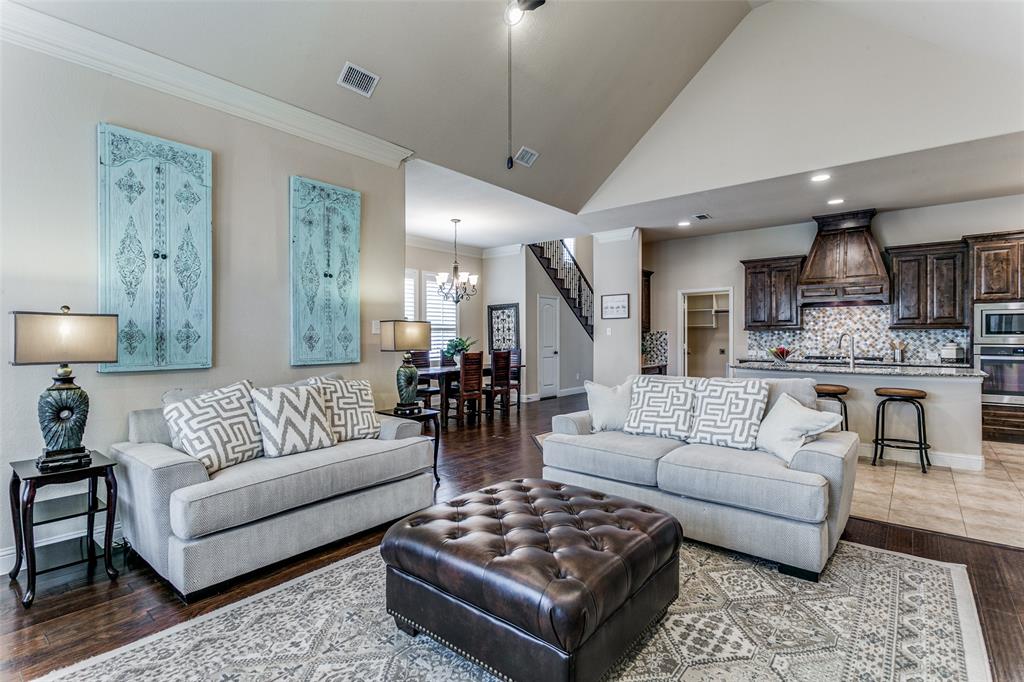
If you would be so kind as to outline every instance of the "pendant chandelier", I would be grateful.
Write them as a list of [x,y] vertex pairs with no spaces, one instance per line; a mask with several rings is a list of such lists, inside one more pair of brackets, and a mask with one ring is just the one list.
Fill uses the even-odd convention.
[[460,219],[451,219],[454,230],[454,258],[451,273],[445,272],[437,272],[437,278],[438,290],[443,299],[451,301],[456,304],[476,294],[477,290],[478,275],[460,271],[457,252],[457,230]]

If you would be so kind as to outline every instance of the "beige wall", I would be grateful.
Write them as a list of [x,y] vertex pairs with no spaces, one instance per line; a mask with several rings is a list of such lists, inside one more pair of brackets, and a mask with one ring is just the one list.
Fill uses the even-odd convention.
[[[676,308],[679,289],[732,288],[734,292],[734,349],[737,358],[745,356],[748,334],[743,330],[744,304],[744,275],[740,260],[757,258],[807,254],[817,227],[810,222],[799,224],[651,243],[644,247],[643,266],[657,273],[652,281],[652,328],[669,330],[669,373],[678,373],[678,318]],[[1012,230],[1024,227],[1024,194],[1007,197],[880,213],[873,221],[873,232],[881,247],[955,239],[967,234]]]
[[[640,373],[640,322],[641,260],[641,235],[639,229],[599,233],[594,236],[593,251],[594,288],[595,298],[594,381],[607,385],[615,385],[623,382],[628,375]],[[630,297],[630,318],[623,320],[602,320],[600,313],[601,295],[628,293]],[[655,324],[654,329],[662,329]]]
[[[96,123],[105,121],[209,149],[213,151],[213,368],[208,370],[99,375],[92,364],[75,366],[78,381],[91,395],[91,413],[84,442],[99,450],[126,437],[127,411],[159,405],[161,393],[176,386],[220,386],[244,377],[263,385],[293,380],[332,369],[373,382],[378,405],[395,402],[395,355],[379,352],[379,337],[370,334],[371,320],[401,317],[404,240],[404,173],[261,126],[4,42],[0,44],[0,116],[0,189],[0,305],[1,309],[55,310],[64,303],[81,312],[97,310]],[[361,292],[362,363],[337,367],[289,367],[288,178],[294,173],[362,191]],[[35,415],[36,396],[50,384],[51,367],[11,367],[11,325],[6,319],[0,343],[0,455],[5,461],[37,457],[42,443]],[[12,544],[8,507],[4,504],[0,525],[0,554]],[[63,532],[62,527],[46,528],[47,533]]]
[[[690,353],[688,361],[688,375],[700,377],[722,377],[727,375],[729,338],[728,331],[728,325],[723,323],[727,320],[723,314],[720,325],[714,328],[702,327],[689,327],[688,332],[688,345]],[[719,354],[719,349],[725,349],[726,355]]]
[[[412,245],[407,243],[405,248],[406,268],[418,269],[419,273],[417,284],[418,307],[421,319],[423,315],[423,291],[422,272],[450,272],[453,258],[452,251],[444,249],[442,244],[437,247]],[[477,295],[459,304],[457,308],[459,334],[464,337],[469,336],[479,341],[471,350],[487,352],[487,341],[485,323],[485,314],[486,306],[483,301],[483,297],[478,291]],[[461,270],[482,276],[483,268],[482,257],[465,253],[460,246],[459,262]]]

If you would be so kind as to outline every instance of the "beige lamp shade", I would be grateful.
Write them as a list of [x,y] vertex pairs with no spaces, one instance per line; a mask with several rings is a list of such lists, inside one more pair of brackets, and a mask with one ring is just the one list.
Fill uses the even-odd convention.
[[111,314],[80,314],[14,311],[14,365],[90,363],[115,363],[118,358],[118,316]]
[[423,351],[430,350],[431,323],[424,321],[390,320],[382,320],[381,325],[381,351]]

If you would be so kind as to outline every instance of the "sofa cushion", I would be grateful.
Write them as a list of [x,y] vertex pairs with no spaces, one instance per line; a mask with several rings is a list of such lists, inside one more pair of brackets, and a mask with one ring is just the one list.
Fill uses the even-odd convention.
[[259,429],[251,394],[252,384],[247,380],[188,399],[165,405],[163,409],[174,447],[201,461],[211,475],[218,471],[261,456],[263,452]]
[[331,446],[336,443],[331,432],[323,396],[318,388],[309,385],[254,388],[252,394],[266,457],[273,457],[305,452]]
[[214,473],[210,480],[176,490],[170,497],[171,529],[180,539],[191,539],[247,523],[308,504],[428,470],[432,465],[431,439],[421,436],[397,441],[368,439],[345,442],[331,447],[287,457],[255,459]]
[[684,440],[689,436],[695,403],[695,390],[699,381],[693,378],[652,375],[640,375],[634,380],[630,405],[623,431],[635,435],[647,435]]
[[618,431],[611,431],[588,435],[552,434],[545,439],[543,445],[545,465],[620,481],[649,486],[657,485],[658,460],[681,445],[677,440],[648,436],[637,436]]
[[311,381],[311,385],[319,389],[323,395],[332,432],[336,442],[343,442],[356,439],[377,438],[381,430],[380,422],[374,408],[374,401],[370,382],[363,380],[327,379],[320,377],[314,377]]
[[757,435],[767,399],[768,387],[764,381],[750,380],[738,382],[732,379],[701,379],[697,389],[697,400],[689,442],[751,450],[755,449]]
[[620,386],[606,386],[587,380],[584,384],[588,399],[588,405],[592,421],[592,428],[593,432],[606,431],[622,431],[630,408],[633,378],[632,377]]
[[658,465],[657,485],[663,490],[692,498],[766,513],[805,522],[821,522],[826,518],[828,506],[828,483],[822,475],[789,469],[785,461],[768,453],[757,451],[744,451],[712,445],[690,444],[676,449],[661,459]]

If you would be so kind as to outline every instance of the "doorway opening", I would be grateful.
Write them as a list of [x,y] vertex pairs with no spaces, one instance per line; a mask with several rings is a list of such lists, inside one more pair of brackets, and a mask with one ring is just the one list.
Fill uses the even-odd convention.
[[538,295],[538,391],[540,399],[557,397],[560,389],[560,365],[559,356],[560,328],[559,311],[560,299],[552,296]]
[[678,306],[678,333],[679,343],[677,365],[677,373],[682,376],[703,377],[726,377],[729,373],[729,366],[733,361],[733,288],[680,290]]

